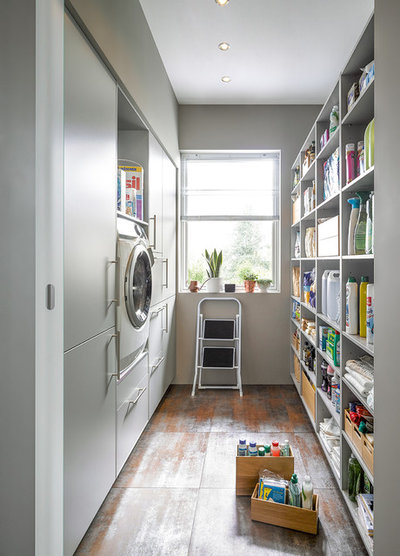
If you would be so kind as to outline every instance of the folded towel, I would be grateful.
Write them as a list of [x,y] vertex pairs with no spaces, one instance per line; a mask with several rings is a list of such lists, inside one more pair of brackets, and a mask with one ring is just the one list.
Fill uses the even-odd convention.
[[369,393],[370,389],[367,390],[363,388],[363,386],[349,373],[348,373],[344,375],[345,377],[362,396],[366,397]]
[[349,369],[346,365],[345,370],[349,372],[360,385],[362,388],[369,392],[373,387],[374,386],[374,382],[370,380],[367,379],[355,371],[350,368]]
[[358,373],[369,380],[373,380],[374,368],[369,359],[364,359],[364,357],[359,360],[350,360],[346,361],[346,367]]

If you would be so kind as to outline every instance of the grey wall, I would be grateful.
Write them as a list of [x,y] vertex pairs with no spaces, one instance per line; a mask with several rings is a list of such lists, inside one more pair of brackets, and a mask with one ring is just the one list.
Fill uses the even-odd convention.
[[395,493],[400,457],[399,425],[400,421],[400,383],[398,337],[400,302],[400,291],[399,287],[400,265],[399,249],[400,239],[399,214],[400,198],[398,154],[400,125],[399,96],[400,81],[399,72],[399,59],[400,41],[398,25],[400,18],[400,2],[385,0],[375,0],[375,58],[376,62],[375,113],[376,120],[375,181],[376,200],[375,211],[376,248],[375,267],[376,332],[375,337],[375,457],[374,467],[375,487],[375,555],[382,556],[399,553],[399,503]]
[[[179,141],[181,150],[255,149],[281,149],[281,181],[281,249],[282,253],[281,276],[281,292],[276,294],[238,294],[243,306],[242,380],[246,384],[277,384],[290,383],[289,368],[289,307],[290,285],[289,279],[290,203],[290,168],[319,110],[320,106],[260,106],[194,106],[186,105],[179,108]],[[200,296],[188,293],[180,293],[177,297],[177,370],[176,383],[190,383],[193,379],[195,324],[195,310]]]
[[67,6],[72,6],[100,48],[133,99],[153,132],[177,164],[179,163],[178,139],[178,107],[176,99],[141,7],[139,0],[71,0],[66,2]]

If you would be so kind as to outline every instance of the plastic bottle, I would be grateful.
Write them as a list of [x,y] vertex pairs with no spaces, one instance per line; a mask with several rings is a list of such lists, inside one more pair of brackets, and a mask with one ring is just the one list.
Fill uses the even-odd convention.
[[374,165],[374,131],[375,123],[373,118],[368,125],[365,131],[364,137],[365,153],[365,169],[367,170]]
[[290,449],[289,440],[285,440],[281,449],[281,456],[284,456],[289,457],[290,455]]
[[355,255],[364,255],[366,252],[366,225],[367,221],[366,202],[369,196],[369,192],[357,192],[357,194],[360,199],[360,206],[358,218],[356,227],[355,232],[355,239],[354,243],[355,247]]
[[330,115],[329,136],[330,137],[333,135],[337,128],[339,124],[339,109],[338,105],[334,105],[331,111]]
[[374,284],[367,284],[366,318],[366,330],[367,344],[374,345]]
[[331,385],[332,387],[332,382],[334,375],[334,369],[329,365],[328,364],[327,371],[327,395],[328,399],[332,399],[332,390]]
[[279,456],[280,456],[280,450],[279,443],[278,441],[274,441],[272,442],[271,451],[271,455],[276,457]]
[[265,450],[264,446],[260,446],[258,449],[258,456],[265,456]]
[[340,381],[336,390],[336,403],[335,405],[336,413],[340,414],[341,413],[340,402],[340,396],[341,398],[340,389]]
[[374,201],[374,194],[375,193],[371,192],[366,204],[367,217],[366,232],[366,254],[373,254],[374,250],[373,241],[374,237],[373,232],[373,223]]
[[359,212],[360,202],[359,198],[352,198],[347,201],[351,205],[352,209],[350,213],[348,235],[348,255],[355,255],[355,231],[358,219]]
[[321,312],[325,315],[327,315],[327,281],[329,276],[330,270],[325,270],[322,276],[322,301]]
[[248,455],[247,448],[246,439],[239,439],[238,451],[238,455],[241,456],[246,456]]
[[257,456],[258,453],[257,448],[256,442],[249,442],[248,453],[249,456]]
[[349,334],[358,334],[358,287],[355,277],[349,276],[346,286],[346,332]]
[[293,474],[289,483],[288,494],[288,501],[289,505],[295,506],[297,507],[301,507],[301,495],[300,488],[298,483],[298,479],[296,474]]
[[348,469],[348,477],[349,497],[351,501],[356,502],[356,496],[361,492],[362,486],[361,482],[362,474],[362,470],[360,465],[357,459],[356,459],[352,453],[349,460]]
[[346,165],[346,185],[355,179],[355,143],[349,143],[345,145]]
[[362,175],[365,171],[364,142],[365,141],[359,141],[357,144],[357,150],[356,171],[356,175],[358,176]]
[[340,318],[340,312],[341,308],[340,299],[340,271],[330,271],[327,282],[327,314],[328,318],[335,322],[338,322]]
[[305,509],[313,510],[313,485],[309,476],[306,476],[302,484],[301,494],[302,502],[302,507]]
[[369,279],[368,276],[361,276],[361,281],[359,291],[359,333],[360,337],[366,337],[366,314],[367,292],[367,287]]
[[336,407],[337,394],[337,390],[339,386],[339,380],[335,375],[332,377],[331,384],[331,403]]

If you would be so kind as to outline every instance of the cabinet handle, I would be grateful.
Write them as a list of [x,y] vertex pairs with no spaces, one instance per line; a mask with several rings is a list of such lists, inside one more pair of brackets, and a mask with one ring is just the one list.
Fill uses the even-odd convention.
[[149,245],[155,250],[156,250],[156,239],[157,221],[157,217],[155,213],[152,218],[148,219],[151,220],[153,220],[154,225],[153,226],[153,235],[154,239],[153,244]]
[[[116,377],[119,382],[120,378],[120,374],[118,358],[116,355],[116,362],[117,372],[111,374],[111,377]],[[113,334],[110,336],[110,340],[109,344],[115,337],[117,345],[116,354],[118,351],[119,333],[115,333],[117,334]]]
[[139,388],[137,397],[133,400],[127,400],[128,404],[128,411],[130,407],[132,404],[133,406],[136,405],[139,400],[146,390],[146,387],[142,388]]
[[152,366],[150,374],[151,377],[154,373],[165,359],[165,356],[164,356],[160,358],[159,359],[156,364]]
[[155,317],[156,316],[161,312],[164,310],[164,306],[162,307],[161,307],[151,313],[151,318]]
[[165,327],[163,327],[162,332],[168,333],[169,331],[169,319],[168,308],[168,304],[166,303],[163,307],[164,310],[165,308]]
[[169,265],[168,258],[166,258],[161,262],[165,263],[166,267],[166,282],[162,284],[163,287],[168,288],[169,286]]

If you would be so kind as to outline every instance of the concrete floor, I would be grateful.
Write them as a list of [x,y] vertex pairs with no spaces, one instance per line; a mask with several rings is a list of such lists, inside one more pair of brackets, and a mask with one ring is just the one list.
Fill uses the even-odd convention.
[[[296,391],[293,386],[246,386],[242,400],[237,392],[225,390],[201,391],[192,399],[189,386],[172,386],[169,390],[146,428],[77,550],[75,555],[118,556],[175,556],[198,555],[204,556],[269,555],[321,555],[362,556],[366,551],[350,516]],[[235,496],[235,465],[236,445],[240,435],[261,443],[289,439],[295,458],[295,470],[301,479],[308,473],[311,477],[316,491],[320,496],[320,515],[319,534],[315,536],[251,521],[249,498]]]

